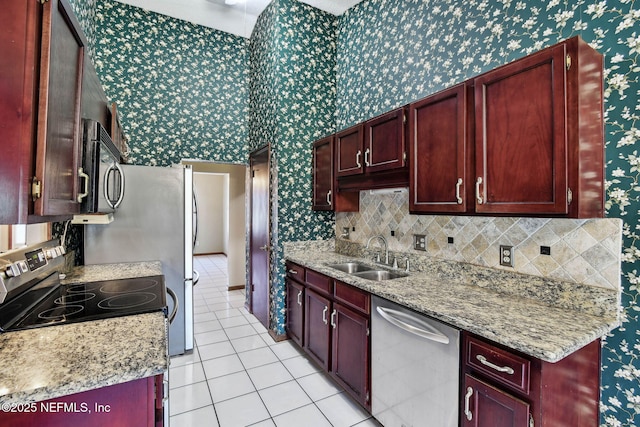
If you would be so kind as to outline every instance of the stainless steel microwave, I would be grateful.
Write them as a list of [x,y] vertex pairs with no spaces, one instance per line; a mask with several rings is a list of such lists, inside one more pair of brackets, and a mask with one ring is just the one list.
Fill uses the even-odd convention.
[[84,119],[83,123],[84,127],[83,148],[83,168],[85,175],[84,179],[88,180],[82,203],[82,211],[89,213],[113,213],[121,203],[124,197],[125,185],[125,177],[119,162],[120,154],[108,133],[100,123],[94,120]]

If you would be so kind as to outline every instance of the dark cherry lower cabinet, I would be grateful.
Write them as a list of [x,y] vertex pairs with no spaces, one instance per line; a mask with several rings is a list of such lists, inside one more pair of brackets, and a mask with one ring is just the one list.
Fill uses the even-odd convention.
[[600,341],[595,341],[555,363],[551,363],[527,356],[465,332],[463,338],[462,358],[463,386],[461,390],[460,423],[461,427],[597,427],[599,422]]
[[304,308],[305,290],[304,285],[288,278],[286,280],[286,319],[287,335],[300,346],[303,347],[304,323]]
[[[287,321],[287,335],[302,347],[312,360],[322,367],[356,400],[370,411],[371,400],[370,391],[370,335],[369,331],[370,319],[370,295],[366,292],[295,264],[287,262]],[[304,318],[300,319],[300,300],[303,301]],[[302,275],[305,279],[304,287],[298,280]],[[302,341],[298,338],[300,329],[304,331]]]
[[16,427],[32,427],[36,426],[57,427],[80,426],[103,427],[160,427],[164,426],[163,415],[163,385],[162,374],[155,377],[150,377],[39,402],[29,403],[17,407],[27,407],[29,411],[10,412],[6,411],[0,412],[0,425]]

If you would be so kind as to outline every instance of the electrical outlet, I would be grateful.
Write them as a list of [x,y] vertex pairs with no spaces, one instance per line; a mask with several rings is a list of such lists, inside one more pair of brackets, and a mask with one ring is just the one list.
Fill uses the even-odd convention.
[[424,235],[414,235],[414,248],[415,250],[426,251],[426,236]]
[[514,253],[513,248],[512,246],[504,245],[500,245],[500,265],[510,267],[514,267]]

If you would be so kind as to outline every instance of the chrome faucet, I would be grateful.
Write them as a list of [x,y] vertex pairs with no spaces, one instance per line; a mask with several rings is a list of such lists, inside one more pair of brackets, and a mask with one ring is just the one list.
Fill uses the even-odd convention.
[[385,255],[385,264],[389,265],[389,258],[388,245],[386,239],[381,235],[377,235],[368,239],[365,250],[366,249],[368,249],[370,244],[372,240],[377,238],[381,240],[382,241],[384,245]]

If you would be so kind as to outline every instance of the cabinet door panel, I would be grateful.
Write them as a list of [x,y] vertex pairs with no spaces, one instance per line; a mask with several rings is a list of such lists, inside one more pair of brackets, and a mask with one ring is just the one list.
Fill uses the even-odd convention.
[[347,176],[360,174],[364,172],[363,130],[362,124],[360,124],[337,133],[335,143],[336,157],[335,161],[336,167],[335,171],[337,176]]
[[529,427],[529,404],[497,389],[468,375],[465,375],[465,384],[463,392],[463,401],[461,407],[461,415],[462,425],[466,427]]
[[479,212],[563,214],[567,212],[567,177],[565,81],[565,45],[560,45],[485,74],[475,79],[476,139],[476,177],[483,179],[479,186],[482,203],[478,202],[475,209]]
[[404,133],[404,109],[399,109],[373,119],[365,123],[364,132],[365,135],[364,152],[365,165],[367,172],[373,172],[404,167],[405,166],[404,157],[405,152]]
[[329,318],[331,314],[331,301],[308,289],[305,294],[305,324],[304,347],[308,354],[328,371],[330,364],[330,329]]
[[304,293],[305,287],[287,278],[286,281],[286,303],[287,315],[286,319],[287,335],[296,342],[299,346],[303,346],[304,324]]
[[333,210],[332,197],[334,196],[333,185],[333,137],[328,137],[313,143],[313,210]]
[[332,341],[332,375],[361,403],[366,406],[370,405],[369,396],[369,337],[368,333],[369,321],[367,317],[361,315],[338,304],[334,304],[332,319],[334,325]]
[[473,186],[467,171],[470,163],[466,141],[467,111],[467,102],[465,85],[459,85],[440,93],[410,105],[410,116],[409,120],[410,130],[410,208],[412,212],[465,212],[467,208],[467,189]]
[[37,144],[36,175],[42,182],[42,196],[35,203],[34,210],[37,215],[64,215],[78,212],[80,204],[76,201],[79,187],[78,176],[81,137],[80,122],[81,92],[84,59],[86,42],[70,6],[66,1],[52,0],[43,4],[41,67],[40,74],[40,91]]

